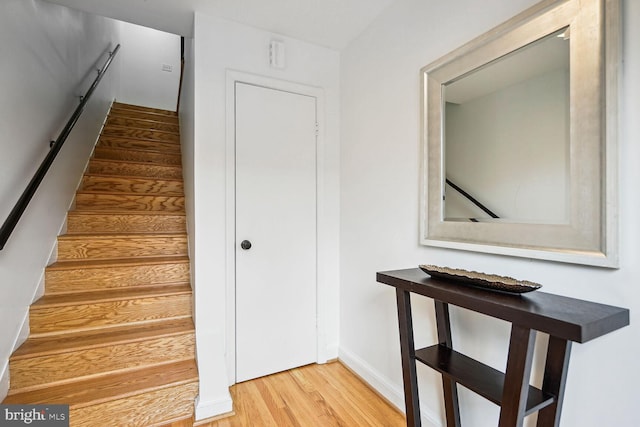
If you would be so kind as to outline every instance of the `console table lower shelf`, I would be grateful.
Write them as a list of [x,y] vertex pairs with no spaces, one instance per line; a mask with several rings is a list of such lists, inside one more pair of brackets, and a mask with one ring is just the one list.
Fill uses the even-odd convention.
[[[500,406],[499,427],[522,427],[525,416],[538,411],[537,427],[559,427],[560,417],[572,342],[584,343],[630,324],[628,309],[544,293],[538,291],[523,295],[509,295],[461,285],[439,279],[431,278],[417,268],[377,273],[377,281],[396,288],[405,399],[407,426],[421,426],[415,361],[423,363],[441,373],[442,377],[447,427],[461,427],[456,384],[460,384]],[[511,332],[506,371],[504,373],[453,350],[448,305],[457,306],[510,322]],[[416,350],[414,346],[410,293],[415,293],[434,299],[439,344]],[[529,385],[536,331],[548,333],[549,337],[542,389]]]

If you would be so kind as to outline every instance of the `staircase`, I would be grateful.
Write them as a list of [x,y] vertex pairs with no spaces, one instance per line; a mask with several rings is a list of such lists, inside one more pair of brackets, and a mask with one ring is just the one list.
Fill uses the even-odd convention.
[[58,261],[47,268],[45,274],[45,295],[30,307],[30,337],[10,358],[10,390],[4,404],[70,404],[70,426],[159,426],[191,417],[198,388],[198,378],[194,355],[195,342],[185,219],[178,122],[176,113],[118,103],[114,103],[76,196],[75,209],[68,213],[67,234],[58,237]]

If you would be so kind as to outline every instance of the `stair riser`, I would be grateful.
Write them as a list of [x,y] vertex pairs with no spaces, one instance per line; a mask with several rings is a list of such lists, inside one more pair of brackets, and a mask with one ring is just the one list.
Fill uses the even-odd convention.
[[112,136],[144,140],[150,140],[170,142],[178,143],[180,140],[179,135],[168,132],[145,130],[141,129],[110,127],[104,127],[102,133],[103,136]]
[[141,129],[156,130],[166,132],[179,133],[179,125],[176,124],[166,123],[155,121],[121,117],[115,116],[110,116],[105,124],[108,126],[120,126],[131,127]]
[[192,415],[195,397],[198,393],[198,384],[194,382],[174,387],[166,388],[117,400],[77,409],[71,407],[70,414],[70,419],[74,427],[92,427],[104,425],[105,419],[105,414],[108,414],[109,425],[116,426],[145,426],[150,427],[162,425],[168,420],[181,419]]
[[113,372],[141,367],[147,367],[164,364],[174,361],[186,360],[194,358],[195,340],[193,332],[181,335],[155,338],[140,341],[86,349],[81,349],[53,355],[19,359],[10,361],[11,383],[12,393],[16,393],[74,379],[82,379],[87,376],[94,376],[102,373]]
[[160,179],[182,179],[182,167],[172,167],[139,163],[115,162],[102,161],[94,159],[90,163],[87,172],[93,174],[130,176],[137,177],[152,177]]
[[186,224],[185,217],[180,215],[158,215],[144,214],[140,215],[108,214],[101,215],[97,214],[83,214],[76,211],[69,213],[67,220],[67,232],[71,234],[76,233],[104,233],[115,232],[130,233],[175,232],[186,232]]
[[189,282],[190,278],[189,263],[175,263],[95,268],[84,268],[64,270],[45,270],[45,285],[47,294],[51,294],[84,291],[90,291],[153,285],[154,284],[161,285],[165,284]]
[[136,193],[147,194],[170,195],[184,195],[184,190],[182,181],[174,180],[159,180],[139,178],[129,178],[96,176],[84,176],[81,185],[81,189],[85,191],[113,193]]
[[168,117],[173,117],[177,118],[177,113],[173,111],[148,107],[141,106],[123,103],[115,102],[112,105],[112,110],[125,110],[128,112],[135,111],[139,111],[145,113],[151,113]]
[[148,120],[156,122],[166,123],[175,125],[179,124],[179,120],[177,116],[171,116],[159,114],[147,113],[141,111],[129,110],[118,108],[112,108],[109,114],[110,117],[118,118],[135,119]]
[[94,194],[78,193],[76,196],[76,210],[89,209],[91,210],[118,211],[126,210],[139,211],[181,212],[184,211],[184,197],[172,196],[156,196],[101,194]]
[[96,146],[94,153],[94,158],[108,160],[117,160],[149,163],[153,164],[177,166],[181,166],[181,156],[178,154],[170,154],[157,152],[137,150],[126,150],[114,148]]
[[142,238],[138,237],[124,238],[92,238],[87,236],[82,238],[59,238],[58,245],[58,257],[59,261],[70,260],[103,259],[180,255],[187,256],[187,241],[186,236],[168,237],[148,237]]
[[112,136],[108,136],[104,135],[100,137],[97,147],[108,147],[122,149],[146,150],[171,154],[180,154],[181,150],[180,145],[174,142],[150,141],[120,137]]
[[191,294],[186,294],[141,298],[118,301],[99,302],[88,304],[48,307],[44,307],[35,305],[30,308],[30,326],[32,335],[48,334],[97,329],[102,327],[119,326],[130,323],[142,323],[162,319],[184,317],[191,316]]

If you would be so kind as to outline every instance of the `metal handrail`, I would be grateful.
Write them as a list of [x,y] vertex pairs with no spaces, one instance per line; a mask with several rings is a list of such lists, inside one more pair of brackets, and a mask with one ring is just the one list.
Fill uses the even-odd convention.
[[183,35],[181,38],[181,60],[180,73],[177,103],[176,106],[176,112],[179,112],[180,106],[180,101],[182,90],[184,76],[185,60],[185,38]]
[[91,86],[82,98],[80,103],[55,141],[52,141],[50,150],[31,180],[11,211],[0,229],[0,250],[2,250],[38,188],[63,145],[84,110],[87,103],[120,48],[119,43],[110,54],[102,69],[98,70],[98,75]]
[[493,218],[499,218],[499,216],[493,212],[472,196],[464,190],[447,178],[445,181],[449,185],[478,207],[486,213]]

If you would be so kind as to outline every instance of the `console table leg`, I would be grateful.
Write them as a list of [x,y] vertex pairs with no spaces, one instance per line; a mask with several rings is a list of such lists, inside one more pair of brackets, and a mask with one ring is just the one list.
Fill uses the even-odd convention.
[[[446,418],[447,422],[447,427],[461,427],[457,388],[456,382],[443,376],[442,378]],[[438,300],[434,300],[438,336],[439,344],[442,344],[449,348],[452,348],[452,343],[450,319],[448,305]]]
[[410,293],[397,288],[396,291],[400,341],[404,388],[406,413],[407,427],[420,427],[421,423],[418,390],[413,332]]
[[505,378],[499,424],[499,427],[522,427],[525,415],[534,344],[535,344],[535,331],[513,324],[511,330],[511,334]]
[[557,397],[556,401],[552,404],[541,410],[538,414],[537,427],[558,427],[560,419],[569,363],[572,342],[554,336],[550,336],[548,345],[543,382],[542,390]]

